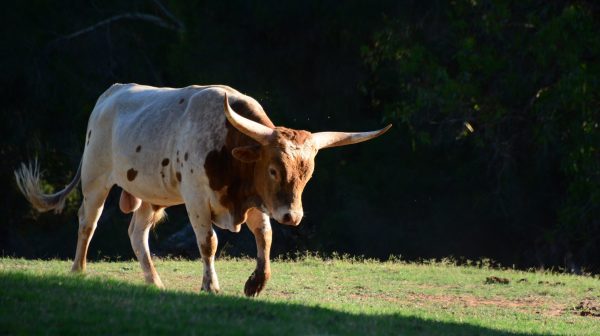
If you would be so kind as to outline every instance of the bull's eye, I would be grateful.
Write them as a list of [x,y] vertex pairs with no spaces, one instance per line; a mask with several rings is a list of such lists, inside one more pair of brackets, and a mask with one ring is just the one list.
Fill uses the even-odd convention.
[[277,171],[276,169],[271,167],[270,169],[269,167],[269,174],[272,179],[277,180]]

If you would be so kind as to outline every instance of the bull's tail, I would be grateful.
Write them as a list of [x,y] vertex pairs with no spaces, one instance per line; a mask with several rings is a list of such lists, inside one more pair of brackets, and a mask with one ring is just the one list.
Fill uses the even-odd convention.
[[22,193],[37,211],[44,212],[54,209],[55,213],[59,213],[63,210],[67,196],[69,195],[81,180],[81,161],[73,180],[63,189],[53,194],[44,194],[40,184],[40,174],[37,159],[27,165],[22,162],[20,169],[15,170],[14,172],[17,184]]

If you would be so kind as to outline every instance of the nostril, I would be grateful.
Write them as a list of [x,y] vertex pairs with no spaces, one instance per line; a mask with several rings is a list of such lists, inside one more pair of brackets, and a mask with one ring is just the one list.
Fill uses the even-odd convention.
[[283,217],[283,222],[285,223],[287,223],[291,222],[292,218],[290,214],[288,213],[286,213]]

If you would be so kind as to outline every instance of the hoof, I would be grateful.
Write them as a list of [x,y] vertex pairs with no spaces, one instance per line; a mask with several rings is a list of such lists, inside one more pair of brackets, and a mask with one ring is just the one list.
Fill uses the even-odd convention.
[[213,294],[218,294],[220,292],[220,288],[217,287],[217,288],[210,286],[202,286],[201,291]]
[[83,273],[86,271],[86,267],[85,262],[83,265],[78,263],[76,263],[74,262],[71,268],[71,272],[74,273]]
[[209,293],[216,294],[220,292],[220,288],[218,283],[213,282],[209,282],[203,281],[203,283],[200,290]]
[[246,282],[244,288],[244,292],[246,296],[250,297],[254,297],[258,296],[265,286],[269,277],[269,274],[265,274],[257,273],[255,270],[250,276]]

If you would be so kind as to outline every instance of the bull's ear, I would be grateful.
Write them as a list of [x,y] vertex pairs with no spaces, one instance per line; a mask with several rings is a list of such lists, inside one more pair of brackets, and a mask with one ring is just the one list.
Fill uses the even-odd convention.
[[256,145],[251,145],[247,146],[243,146],[234,148],[232,152],[233,157],[243,162],[248,163],[258,161],[260,158],[260,147],[262,146]]

